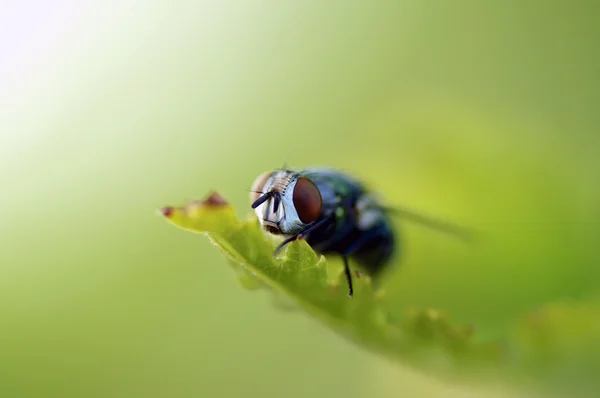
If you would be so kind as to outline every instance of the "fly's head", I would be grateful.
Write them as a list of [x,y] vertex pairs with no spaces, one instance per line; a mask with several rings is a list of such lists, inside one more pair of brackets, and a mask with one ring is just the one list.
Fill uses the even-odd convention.
[[252,207],[264,229],[272,234],[293,235],[302,231],[305,227],[318,219],[322,208],[322,199],[320,191],[311,180],[292,171],[283,170],[279,171],[263,173],[254,182],[250,196]]

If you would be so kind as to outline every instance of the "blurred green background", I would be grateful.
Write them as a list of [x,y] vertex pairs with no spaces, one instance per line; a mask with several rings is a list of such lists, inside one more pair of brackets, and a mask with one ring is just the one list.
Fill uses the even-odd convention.
[[529,396],[534,391],[513,391],[511,386],[470,387],[446,384],[364,352],[305,316],[277,311],[266,294],[242,290],[226,262],[206,240],[170,226],[155,214],[158,207],[204,196],[216,188],[244,214],[249,210],[248,190],[258,174],[286,163],[294,167],[325,165],[342,168],[366,179],[390,201],[481,230],[481,240],[472,247],[413,225],[399,223],[404,259],[385,285],[390,301],[399,308],[410,305],[440,307],[462,323],[475,324],[481,338],[504,335],[514,319],[548,301],[586,298],[599,291],[598,219],[600,69],[598,7],[594,2],[524,1],[306,1],[291,3],[271,1],[186,2],[138,1],[83,2],[63,0],[56,2],[0,2],[0,172],[2,212],[0,230],[0,397],[200,397],[207,396],[316,397]]

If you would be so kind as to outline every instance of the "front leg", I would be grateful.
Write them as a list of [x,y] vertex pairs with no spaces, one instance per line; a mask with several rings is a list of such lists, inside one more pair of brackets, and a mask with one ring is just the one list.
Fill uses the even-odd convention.
[[302,239],[306,235],[320,227],[325,226],[334,219],[332,216],[326,216],[310,225],[301,231],[297,234],[285,240],[275,249],[274,254],[275,256],[288,244],[298,239]]

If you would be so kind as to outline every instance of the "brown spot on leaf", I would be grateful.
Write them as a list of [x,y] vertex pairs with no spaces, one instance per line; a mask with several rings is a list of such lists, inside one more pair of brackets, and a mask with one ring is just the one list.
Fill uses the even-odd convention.
[[215,191],[214,191],[204,200],[204,204],[208,206],[212,206],[216,207],[229,205],[228,204],[228,203],[220,194]]
[[160,209],[161,214],[166,217],[168,218],[169,217],[173,214],[174,210],[174,208],[169,206],[170,207],[164,207]]
[[473,336],[475,332],[475,326],[473,325],[468,325],[463,328],[462,333],[465,338],[469,338]]

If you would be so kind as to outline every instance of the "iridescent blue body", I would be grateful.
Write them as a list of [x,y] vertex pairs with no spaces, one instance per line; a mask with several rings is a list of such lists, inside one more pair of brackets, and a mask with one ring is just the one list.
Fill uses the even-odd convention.
[[326,254],[330,253],[352,258],[366,271],[373,277],[377,276],[387,265],[396,251],[397,242],[391,219],[374,195],[359,181],[349,176],[332,170],[322,169],[306,169],[298,173],[314,182],[321,194],[323,203],[319,218],[332,217],[331,221],[309,233],[305,239],[316,251]]

